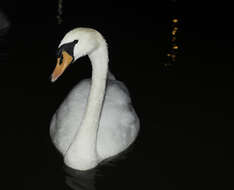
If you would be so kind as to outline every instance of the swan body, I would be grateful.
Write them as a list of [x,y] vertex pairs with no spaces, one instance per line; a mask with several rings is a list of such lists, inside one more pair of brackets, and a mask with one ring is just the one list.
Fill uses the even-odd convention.
[[128,90],[123,83],[115,79],[108,69],[108,58],[107,45],[104,39],[100,33],[93,29],[87,28],[76,28],[65,35],[59,46],[58,57],[58,62],[52,76],[52,81],[55,81],[64,71],[70,63],[85,55],[89,56],[92,66],[92,78],[83,80],[76,85],[67,96],[53,116],[51,121],[50,130],[50,135],[55,146],[64,157],[65,164],[72,168],[79,170],[86,170],[94,168],[102,161],[108,158],[116,155],[128,148],[135,140],[139,131],[139,120],[131,103]]

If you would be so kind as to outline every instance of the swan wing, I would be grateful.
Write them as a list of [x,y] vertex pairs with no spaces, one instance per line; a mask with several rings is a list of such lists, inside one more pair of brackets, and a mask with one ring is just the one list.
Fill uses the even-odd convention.
[[98,134],[97,150],[100,157],[103,159],[113,156],[121,152],[127,148],[135,139],[138,133],[139,129],[139,120],[135,111],[132,105],[128,90],[126,86],[122,82],[115,80],[109,80],[102,112]]
[[[125,85],[121,82],[116,80],[108,80],[104,102],[99,126],[98,130],[97,145],[97,151],[100,157],[103,159],[113,156],[121,152],[127,148],[135,139],[138,133],[139,129],[139,120],[133,107],[130,99],[128,90]],[[78,84],[73,89],[68,95],[60,106],[54,115],[51,121],[50,132],[51,137],[57,149],[63,154],[65,153],[81,124],[84,113],[86,108],[89,91],[91,85],[89,79],[85,79]]]

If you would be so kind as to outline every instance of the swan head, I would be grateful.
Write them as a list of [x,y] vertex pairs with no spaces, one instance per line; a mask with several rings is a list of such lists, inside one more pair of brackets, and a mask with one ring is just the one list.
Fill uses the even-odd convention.
[[101,34],[95,30],[90,28],[77,28],[68,32],[64,37],[60,43],[58,47],[57,54],[57,63],[55,68],[52,74],[51,79],[52,82],[56,81],[63,73],[68,66],[75,61],[81,57],[86,56],[84,55],[89,55],[100,46],[100,44],[104,42],[105,44],[105,41]]

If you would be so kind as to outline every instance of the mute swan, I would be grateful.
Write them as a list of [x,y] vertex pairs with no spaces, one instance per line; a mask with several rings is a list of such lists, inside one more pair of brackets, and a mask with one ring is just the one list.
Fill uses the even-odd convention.
[[92,66],[92,78],[83,80],[73,88],[53,116],[50,125],[50,135],[55,146],[64,157],[64,161],[66,165],[74,169],[81,170],[86,170],[94,168],[102,161],[116,155],[128,148],[136,138],[139,130],[139,120],[131,104],[131,100],[127,89],[123,83],[116,80],[114,76],[108,71],[108,54],[107,45],[102,35],[96,30],[89,28],[76,28],[67,33],[59,45],[57,56],[57,64],[51,76],[51,81],[54,82],[72,62],[83,56],[88,55]]

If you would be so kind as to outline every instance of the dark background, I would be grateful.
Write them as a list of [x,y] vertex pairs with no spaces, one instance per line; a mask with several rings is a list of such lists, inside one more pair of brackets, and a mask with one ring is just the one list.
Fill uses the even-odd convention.
[[[65,72],[61,79],[52,84],[49,79],[56,62],[55,51],[64,34],[75,27],[82,26],[95,28],[104,35],[109,45],[110,59],[110,68],[117,78],[125,83],[129,88],[135,109],[141,121],[141,130],[133,149],[126,154],[124,159],[117,161],[112,165],[100,167],[98,176],[96,180],[97,189],[228,189],[233,189],[233,103],[233,22],[231,5],[220,2],[207,4],[190,1],[186,4],[172,1],[159,1],[155,4],[146,1],[132,4],[129,6],[125,3],[112,3],[68,1],[63,2],[63,23],[59,26],[56,19],[57,11],[57,1],[16,1],[6,1],[0,8],[7,14],[11,24],[8,34],[1,37],[1,51],[5,52],[0,58],[1,104],[1,137],[2,173],[8,190],[21,187],[23,181],[23,189],[69,189],[65,184],[62,159],[51,143],[49,135],[49,125],[51,117],[70,89],[83,78],[90,77],[91,73],[91,68],[87,57],[82,58]],[[170,66],[164,66],[169,60],[166,55],[170,46],[169,38],[172,17],[180,20],[177,41],[180,48],[175,62]]]

